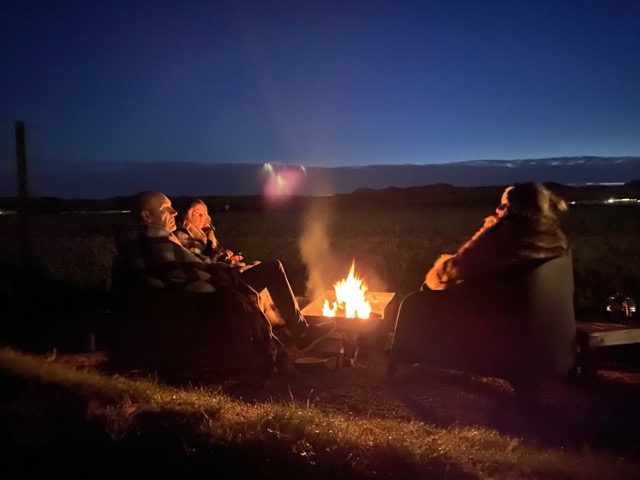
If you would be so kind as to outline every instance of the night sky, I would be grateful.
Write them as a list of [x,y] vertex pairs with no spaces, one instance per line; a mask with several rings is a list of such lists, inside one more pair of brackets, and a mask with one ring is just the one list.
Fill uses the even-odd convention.
[[130,162],[275,163],[324,166],[439,163],[479,159],[509,159],[580,155],[640,155],[640,3],[636,0],[428,1],[332,0],[306,1],[121,1],[3,0],[0,4],[0,117],[3,163],[14,162],[13,121],[22,119],[27,125],[30,157],[36,162]]

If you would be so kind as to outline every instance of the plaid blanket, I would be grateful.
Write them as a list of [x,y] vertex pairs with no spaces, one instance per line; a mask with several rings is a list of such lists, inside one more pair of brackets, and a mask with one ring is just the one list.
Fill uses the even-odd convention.
[[206,232],[196,227],[190,223],[186,218],[174,233],[175,236],[181,245],[192,253],[202,256],[204,261],[208,263],[213,262],[226,262],[231,252],[227,249],[221,246],[215,236],[215,227],[211,226]]
[[215,291],[217,287],[237,287],[246,294],[256,296],[256,294],[229,265],[217,262],[207,263],[201,258],[184,248],[171,233],[164,229],[142,224],[123,224],[114,226],[114,238],[118,254],[116,261],[125,270],[135,275],[150,285],[163,288],[172,288],[202,293]]
[[269,322],[259,307],[258,294],[242,278],[236,269],[225,263],[207,263],[198,256],[183,247],[171,233],[164,229],[142,224],[122,224],[114,226],[114,238],[118,254],[113,262],[120,270],[120,274],[141,280],[151,286],[200,293],[210,293],[221,287],[230,287],[237,291],[247,314],[253,318],[253,326],[252,341],[260,356],[268,362],[274,358],[276,346]]

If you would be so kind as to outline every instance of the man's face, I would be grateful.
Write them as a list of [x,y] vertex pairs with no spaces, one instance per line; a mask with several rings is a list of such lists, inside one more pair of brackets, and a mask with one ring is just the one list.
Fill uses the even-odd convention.
[[142,217],[147,224],[162,228],[172,233],[176,228],[175,217],[177,212],[172,208],[170,200],[164,195],[158,195],[151,200],[144,211],[142,213]]

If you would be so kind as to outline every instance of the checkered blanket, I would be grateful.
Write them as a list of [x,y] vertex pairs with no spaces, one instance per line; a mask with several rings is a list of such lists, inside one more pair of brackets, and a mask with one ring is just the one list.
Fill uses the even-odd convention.
[[214,292],[218,286],[237,287],[247,294],[256,294],[245,283],[235,270],[225,263],[208,263],[183,247],[171,233],[164,229],[142,224],[123,224],[114,226],[114,238],[118,252],[117,263],[128,271],[152,286],[164,288],[171,288],[194,292]]
[[194,226],[186,218],[174,233],[174,234],[181,245],[191,252],[201,256],[206,263],[215,262],[226,262],[230,253],[227,249],[221,246],[215,236],[215,229],[212,225],[206,232]]
[[225,263],[206,263],[198,256],[182,247],[174,235],[164,229],[142,224],[123,224],[114,226],[114,238],[118,253],[114,262],[121,275],[140,280],[151,286],[200,293],[211,293],[222,287],[230,287],[239,293],[238,297],[242,302],[246,313],[254,319],[253,326],[252,340],[258,351],[263,351],[265,357],[272,357],[275,353],[275,347],[269,322],[259,307],[257,293],[241,277],[238,270]]

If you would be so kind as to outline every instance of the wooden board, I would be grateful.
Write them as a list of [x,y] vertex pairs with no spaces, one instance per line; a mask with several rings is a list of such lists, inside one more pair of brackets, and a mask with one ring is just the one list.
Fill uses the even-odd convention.
[[579,322],[577,325],[577,332],[579,337],[586,337],[586,344],[591,348],[595,348],[607,346],[623,345],[636,343],[640,343],[640,322],[619,323],[599,322]]

